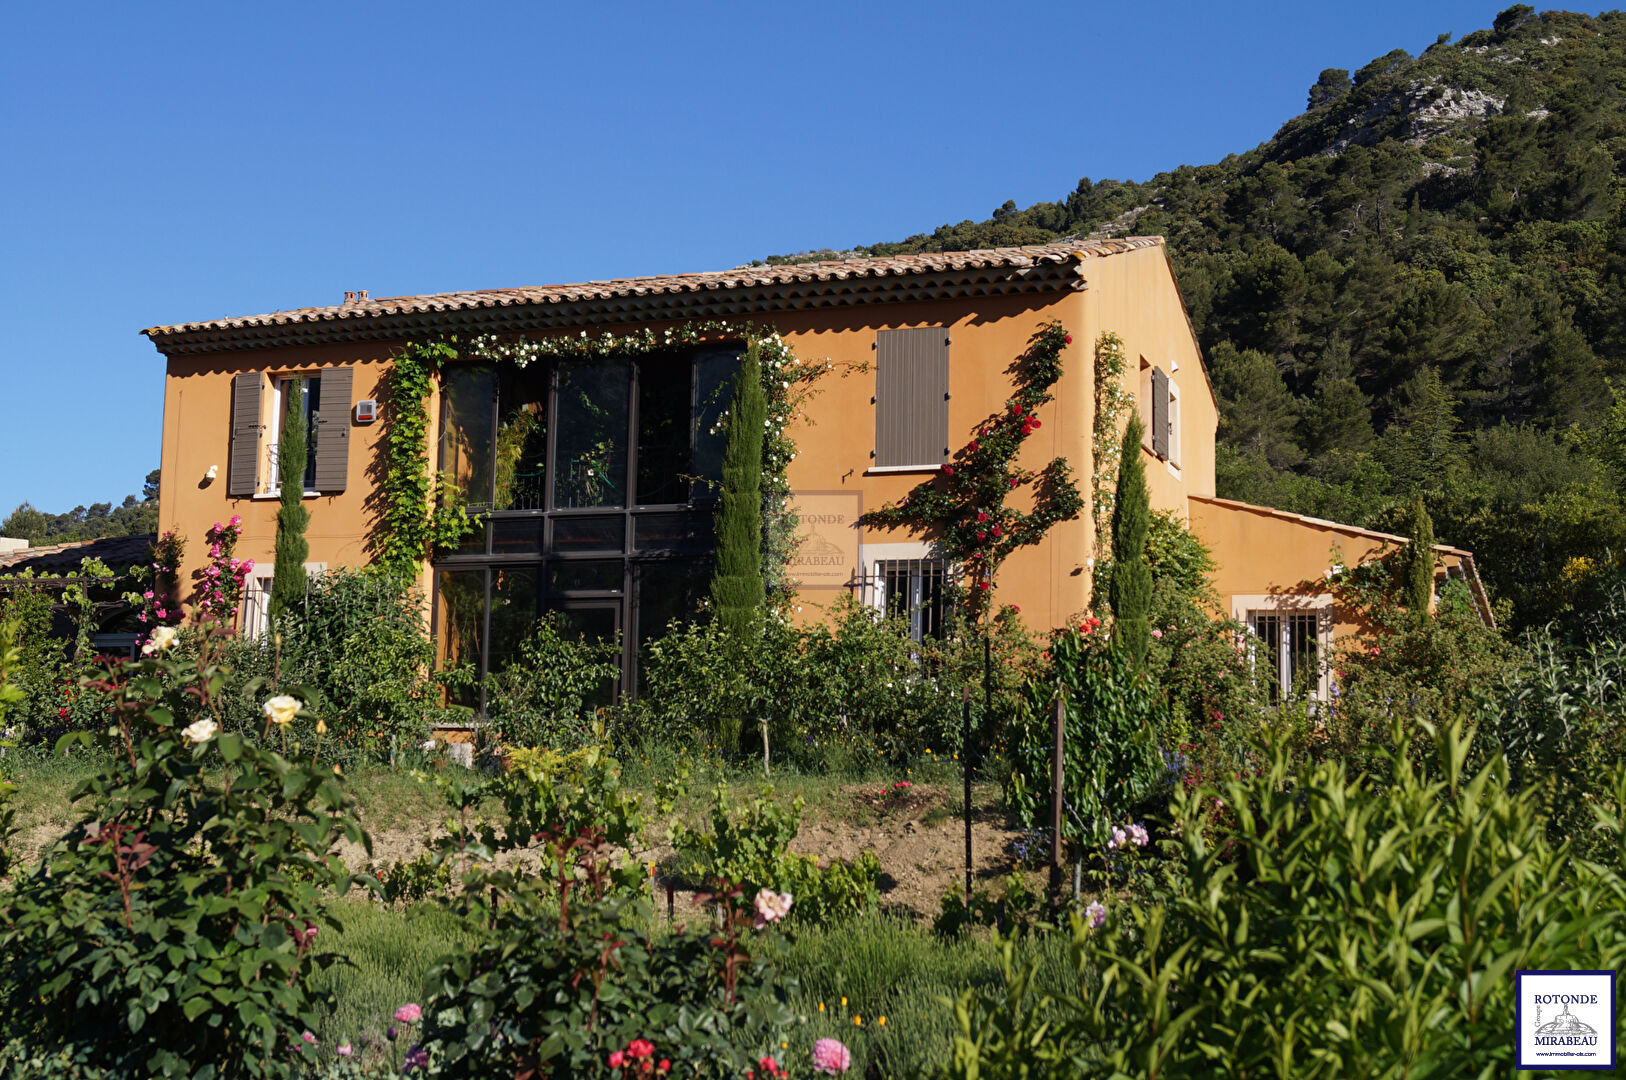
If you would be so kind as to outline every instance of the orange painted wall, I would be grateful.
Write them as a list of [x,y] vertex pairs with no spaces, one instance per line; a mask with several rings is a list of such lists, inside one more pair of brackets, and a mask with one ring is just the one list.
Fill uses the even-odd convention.
[[1116,332],[1122,340],[1128,364],[1121,386],[1141,405],[1140,370],[1142,360],[1163,370],[1177,387],[1181,403],[1180,444],[1176,468],[1147,451],[1143,452],[1151,507],[1187,516],[1187,495],[1213,496],[1215,489],[1214,444],[1218,421],[1217,404],[1163,248],[1147,248],[1087,264],[1090,288],[1086,293],[1086,334],[1092,346],[1102,332]]
[[[257,371],[285,375],[320,373],[321,369],[353,364],[355,400],[380,397],[379,381],[395,343],[372,342],[341,346],[242,351],[168,359],[166,374],[159,529],[179,532],[188,542],[181,574],[183,597],[188,600],[207,559],[206,532],[212,524],[238,514],[243,520],[237,555],[267,565],[273,561],[278,502],[275,498],[227,497],[233,376],[241,372]],[[311,562],[324,562],[332,569],[364,566],[370,559],[368,543],[373,513],[368,501],[383,424],[351,425],[347,489],[342,493],[304,499],[312,517],[307,531]],[[210,466],[218,466],[218,477],[210,483],[204,479]]]
[[[1208,546],[1218,567],[1212,579],[1226,615],[1231,615],[1234,596],[1279,593],[1308,595],[1326,591],[1312,584],[1324,579],[1336,561],[1348,567],[1395,549],[1398,544],[1352,530],[1269,512],[1263,508],[1245,509],[1194,499],[1190,501],[1191,531]],[[1350,611],[1334,608],[1335,633],[1341,635],[1357,627]],[[1441,553],[1442,567],[1460,566],[1460,556]]]
[[[1186,493],[1212,493],[1214,411],[1202,364],[1161,247],[1081,261],[1088,289],[1026,297],[998,297],[791,312],[754,320],[775,326],[803,361],[835,364],[791,430],[799,448],[788,474],[793,490],[859,491],[866,511],[902,497],[927,474],[870,474],[875,438],[875,344],[877,330],[944,325],[950,334],[950,445],[961,445],[984,419],[1000,409],[1012,386],[1006,370],[1041,324],[1058,318],[1073,335],[1054,402],[1039,413],[1043,426],[1027,443],[1020,465],[1037,469],[1058,455],[1068,458],[1087,501],[1092,473],[1093,347],[1098,334],[1110,328],[1122,336],[1133,366],[1139,356],[1175,359],[1184,405],[1182,468],[1177,478],[1152,459],[1148,471],[1154,506],[1184,511]],[[339,346],[248,350],[170,359],[166,377],[160,528],[182,532],[189,542],[183,577],[187,592],[204,563],[204,531],[215,521],[241,514],[245,529],[237,554],[266,564],[274,559],[276,500],[227,497],[232,377],[243,370],[309,374],[334,365],[355,365],[354,399],[381,397],[378,382],[399,342],[366,342]],[[1086,610],[1091,584],[1086,562],[1095,553],[1087,510],[1079,520],[1057,524],[1043,545],[1014,553],[1000,573],[996,601],[1020,605],[1029,626],[1042,631]],[[369,503],[383,425],[352,425],[347,491],[308,499],[310,559],[333,568],[361,566],[369,560],[375,508]],[[837,593],[810,591],[802,596],[802,619],[816,618]],[[923,538],[881,534],[861,538],[871,544]],[[219,466],[219,477],[207,486],[201,482],[210,465]],[[603,327],[618,334],[633,327]]]

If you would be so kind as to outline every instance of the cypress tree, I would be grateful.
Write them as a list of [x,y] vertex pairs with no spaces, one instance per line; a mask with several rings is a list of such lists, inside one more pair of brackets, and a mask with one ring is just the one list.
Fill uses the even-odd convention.
[[306,573],[304,565],[309,553],[305,532],[311,514],[302,504],[308,452],[307,429],[303,413],[300,383],[292,381],[286,394],[288,401],[278,451],[280,496],[275,543],[275,561],[269,611],[273,623],[304,602],[306,588]]
[[1429,606],[1433,596],[1435,575],[1434,534],[1431,519],[1420,494],[1414,502],[1410,528],[1411,540],[1404,552],[1401,565],[1403,601],[1415,620],[1424,621],[1429,617]]
[[761,382],[758,346],[752,341],[735,380],[726,435],[721,503],[716,518],[717,543],[711,593],[715,620],[730,634],[741,638],[751,627],[764,603],[762,568],[762,537],[763,527],[761,473],[766,404]]
[[1145,559],[1145,548],[1150,516],[1149,499],[1141,453],[1143,429],[1138,415],[1133,415],[1125,431],[1118,474],[1113,525],[1113,559],[1109,595],[1114,618],[1113,627],[1114,644],[1126,650],[1137,665],[1144,660],[1151,644],[1149,617],[1152,589],[1151,570]]

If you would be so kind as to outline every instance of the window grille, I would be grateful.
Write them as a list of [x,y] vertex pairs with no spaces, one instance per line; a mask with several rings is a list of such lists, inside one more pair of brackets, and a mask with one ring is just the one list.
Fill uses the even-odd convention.
[[944,559],[883,560],[875,564],[879,606],[888,617],[899,617],[907,622],[911,639],[918,641],[929,637],[941,638],[946,631],[948,594],[946,587],[946,571]]
[[1267,676],[1274,675],[1269,684],[1271,701],[1276,702],[1295,696],[1321,697],[1323,615],[1315,611],[1265,610],[1247,611],[1246,623],[1255,640],[1251,649],[1254,663],[1264,668]]

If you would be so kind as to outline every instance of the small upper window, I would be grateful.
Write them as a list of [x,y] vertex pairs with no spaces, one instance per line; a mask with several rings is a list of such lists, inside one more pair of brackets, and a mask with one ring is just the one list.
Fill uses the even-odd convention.
[[303,485],[307,492],[316,492],[317,428],[322,383],[318,376],[275,379],[271,398],[271,410],[265,447],[266,459],[262,475],[263,490],[274,495],[280,491],[281,471],[279,451],[289,411],[289,401],[293,400],[305,423],[306,445]]
[[945,327],[879,331],[877,340],[875,468],[903,469],[936,467],[946,460],[948,452],[949,336]]

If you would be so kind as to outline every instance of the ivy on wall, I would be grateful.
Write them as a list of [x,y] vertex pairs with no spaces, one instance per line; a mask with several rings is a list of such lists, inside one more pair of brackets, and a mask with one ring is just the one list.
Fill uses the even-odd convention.
[[[452,546],[474,529],[455,483],[445,474],[431,480],[427,436],[430,424],[427,404],[442,365],[455,361],[507,362],[522,368],[534,363],[640,356],[681,347],[744,341],[757,344],[766,406],[762,460],[762,486],[764,498],[764,577],[770,603],[782,603],[795,591],[786,569],[795,551],[798,520],[791,505],[787,470],[797,451],[787,428],[800,416],[815,381],[834,366],[827,362],[803,363],[774,328],[724,320],[699,320],[660,330],[646,328],[629,334],[581,332],[540,338],[487,335],[410,344],[397,355],[388,379],[384,463],[376,563],[387,570],[415,574],[436,549]],[[722,432],[729,419],[725,409],[714,432]]]
[[[904,528],[937,536],[943,557],[961,565],[964,598],[974,619],[986,614],[998,568],[1018,548],[1038,544],[1054,524],[1080,515],[1085,504],[1065,457],[1058,457],[1036,472],[1025,471],[1014,464],[1024,442],[1042,425],[1035,412],[1054,398],[1050,391],[1064,372],[1060,353],[1073,340],[1060,323],[1052,320],[1035,332],[1025,353],[1015,362],[1016,386],[1003,411],[979,424],[975,436],[942,467],[938,476],[917,486],[900,501],[861,516],[862,528]],[[1019,488],[1032,485],[1033,508],[1025,512],[1008,505],[1008,498]]]
[[430,418],[428,406],[441,365],[460,356],[453,341],[411,342],[396,355],[384,382],[384,457],[376,496],[378,525],[374,538],[375,566],[384,573],[413,578],[437,548],[452,546],[473,530],[456,487],[444,476],[430,477],[428,437]]
[[1101,550],[1103,537],[1109,536],[1112,525],[1118,469],[1121,457],[1121,437],[1119,426],[1123,411],[1134,403],[1134,397],[1122,387],[1122,377],[1128,365],[1121,339],[1113,332],[1104,332],[1097,339],[1094,356],[1093,487],[1093,519],[1096,548]]

